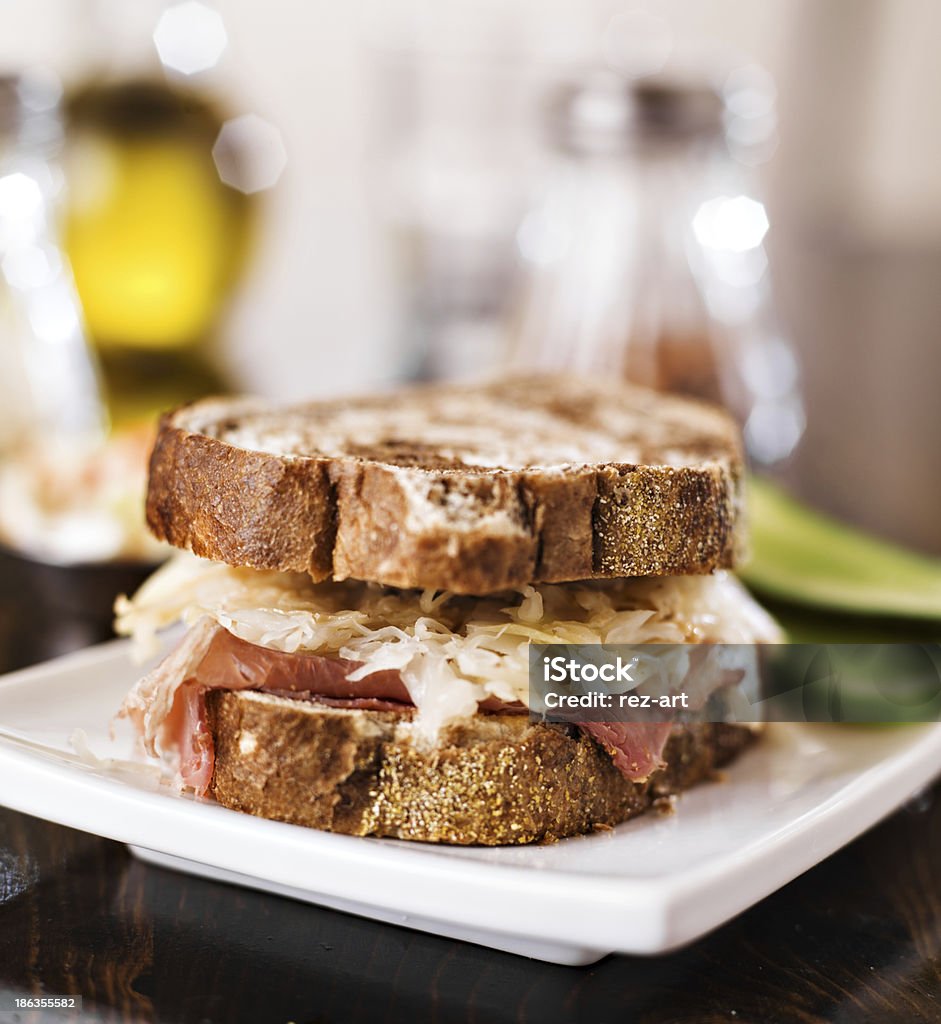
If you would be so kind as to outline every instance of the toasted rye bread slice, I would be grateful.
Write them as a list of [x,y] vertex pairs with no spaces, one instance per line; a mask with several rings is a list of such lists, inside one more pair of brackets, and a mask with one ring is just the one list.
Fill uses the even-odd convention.
[[618,824],[649,809],[656,802],[708,778],[754,740],[755,733],[746,726],[710,724],[676,728],[665,749],[666,767],[643,783],[631,783],[614,767],[611,757],[594,740],[567,726],[531,723],[526,715],[478,715],[467,723],[447,728],[432,751],[413,743],[409,714],[338,709],[251,691],[214,691],[207,694],[208,721],[215,742],[215,768],[210,791],[222,805],[247,813],[329,831],[454,844],[506,845],[555,840]]
[[432,387],[373,398],[317,403],[279,410],[251,400],[208,399],[164,417],[151,459],[147,518],[157,537],[211,559],[254,568],[307,571],[316,579],[349,577],[404,588],[429,588],[483,594],[532,583],[611,577],[708,573],[734,564],[742,546],[742,454],[737,428],[723,412],[703,404],[613,382],[552,377],[516,379],[475,387]]

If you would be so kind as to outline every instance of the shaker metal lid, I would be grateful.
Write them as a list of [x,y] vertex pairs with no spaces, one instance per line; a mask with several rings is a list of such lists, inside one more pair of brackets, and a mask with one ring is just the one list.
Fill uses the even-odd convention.
[[594,70],[563,84],[551,97],[548,107],[548,127],[553,143],[570,152],[602,155],[623,152],[639,144],[657,140],[668,141],[723,135],[725,106],[721,94],[709,84],[659,76],[632,79],[609,70]]

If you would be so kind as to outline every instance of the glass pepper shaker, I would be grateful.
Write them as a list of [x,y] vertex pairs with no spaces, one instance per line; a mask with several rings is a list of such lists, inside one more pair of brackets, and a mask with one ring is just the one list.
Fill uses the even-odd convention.
[[790,454],[800,437],[804,423],[796,360],[776,321],[764,241],[769,224],[753,166],[766,146],[773,123],[773,96],[753,74],[736,73],[721,91],[706,83],[659,78],[632,79],[607,71],[591,73],[558,89],[547,106],[546,129],[552,160],[542,191],[519,226],[516,238],[523,273],[512,314],[510,359],[513,369],[614,373],[647,386],[684,393],[723,404],[741,421],[750,455],[759,463],[773,464]]

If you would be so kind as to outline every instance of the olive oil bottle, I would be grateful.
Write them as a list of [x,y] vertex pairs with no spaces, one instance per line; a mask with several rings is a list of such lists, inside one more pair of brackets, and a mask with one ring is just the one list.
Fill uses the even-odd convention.
[[221,181],[211,153],[224,116],[202,94],[155,79],[95,80],[75,90],[67,101],[66,201],[64,238],[91,341],[97,353],[112,422],[121,425],[208,392],[227,390],[228,380],[213,347],[224,305],[245,263],[251,239],[252,199]]

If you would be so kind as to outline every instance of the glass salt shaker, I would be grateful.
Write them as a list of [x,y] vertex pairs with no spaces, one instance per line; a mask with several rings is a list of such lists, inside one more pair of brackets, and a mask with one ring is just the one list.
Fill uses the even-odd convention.
[[18,449],[27,438],[41,437],[52,442],[101,438],[106,423],[94,363],[86,344],[82,314],[68,262],[59,243],[57,207],[64,188],[64,176],[58,159],[62,133],[59,111],[60,86],[55,76],[36,71],[28,74],[0,76],[0,450]]
[[647,386],[689,394],[725,405],[741,422],[751,458],[768,466],[786,457],[799,440],[804,424],[797,363],[776,319],[764,242],[769,225],[754,166],[766,154],[773,129],[773,95],[754,71],[732,74],[721,91],[705,83],[659,78],[631,79],[605,70],[591,73],[557,90],[547,107],[546,131],[553,156],[542,192],[519,226],[516,239],[523,271],[511,322],[510,362],[513,369],[613,373]]

